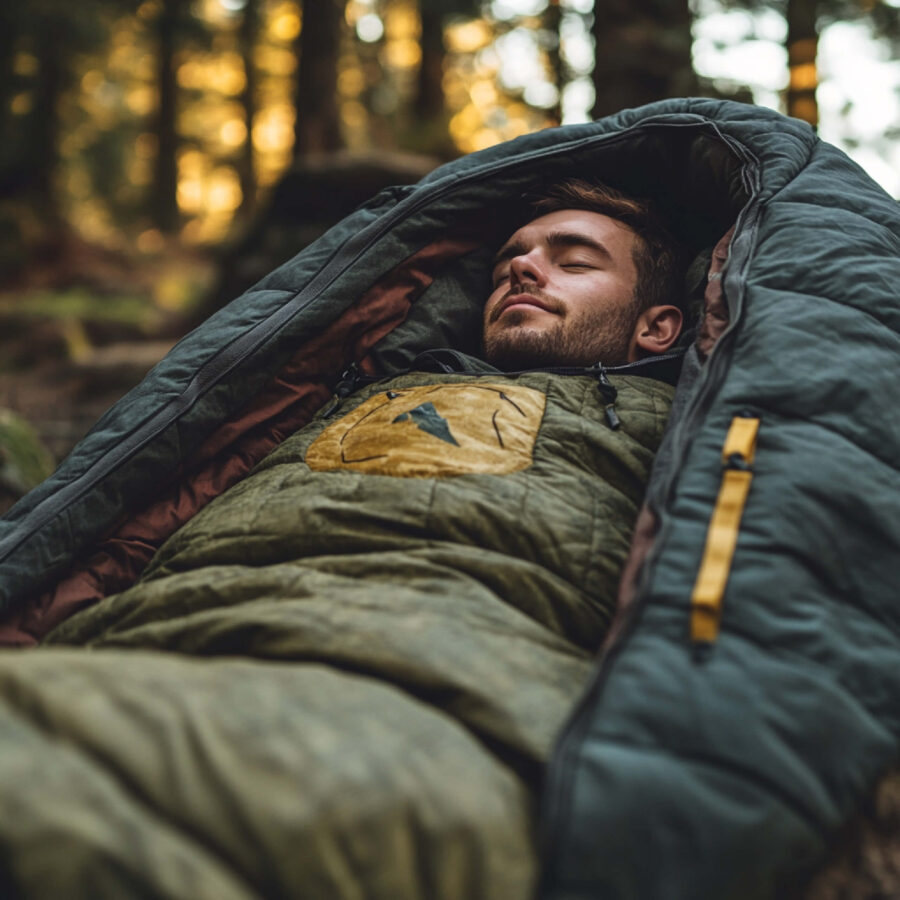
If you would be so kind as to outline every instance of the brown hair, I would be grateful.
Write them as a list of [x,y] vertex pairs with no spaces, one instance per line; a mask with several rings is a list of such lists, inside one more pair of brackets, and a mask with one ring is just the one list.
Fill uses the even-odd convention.
[[659,305],[683,306],[683,275],[680,248],[648,201],[630,197],[609,186],[574,178],[565,180],[523,198],[530,203],[533,217],[539,217],[559,210],[578,209],[599,213],[621,222],[632,230],[638,238],[632,254],[637,274],[635,297],[639,311]]

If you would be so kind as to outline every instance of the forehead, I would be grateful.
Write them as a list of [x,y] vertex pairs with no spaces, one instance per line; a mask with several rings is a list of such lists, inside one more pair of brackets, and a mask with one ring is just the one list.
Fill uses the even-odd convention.
[[609,252],[611,256],[616,257],[620,254],[630,257],[636,238],[634,231],[623,223],[604,214],[578,209],[566,209],[552,212],[534,219],[513,233],[505,244],[515,243],[528,246],[533,246],[551,241],[551,236],[563,233],[573,235],[582,235],[589,240],[602,244]]

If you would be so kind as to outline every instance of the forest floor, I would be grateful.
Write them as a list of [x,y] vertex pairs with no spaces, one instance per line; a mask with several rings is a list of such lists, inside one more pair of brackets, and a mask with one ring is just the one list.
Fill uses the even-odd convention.
[[174,340],[122,341],[96,348],[88,355],[78,361],[67,359],[38,359],[32,367],[0,373],[0,407],[13,411],[28,421],[56,460],[61,460],[90,428],[103,412],[143,378],[147,371],[161,359],[173,344]]
[[[84,259],[76,277],[55,277],[42,273],[0,290],[0,410],[9,410],[28,422],[55,461],[59,463],[105,411],[137,384],[183,334],[191,307],[209,290],[215,270],[210,261],[192,254],[174,252],[135,266],[132,261],[114,268],[106,257],[100,265]],[[0,487],[0,515],[10,505],[13,498]],[[4,448],[0,445],[0,468],[5,460]]]

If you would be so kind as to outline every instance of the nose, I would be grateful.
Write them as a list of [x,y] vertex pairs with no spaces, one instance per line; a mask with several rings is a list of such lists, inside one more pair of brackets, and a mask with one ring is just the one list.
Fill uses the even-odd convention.
[[510,280],[512,286],[521,288],[528,284],[535,284],[542,287],[546,279],[546,274],[537,253],[533,251],[512,258],[510,262]]

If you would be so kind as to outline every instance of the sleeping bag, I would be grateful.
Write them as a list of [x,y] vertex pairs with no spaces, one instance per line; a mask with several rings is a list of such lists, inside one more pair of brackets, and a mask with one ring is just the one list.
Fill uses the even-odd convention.
[[[418,185],[385,191],[183,340],[135,390],[107,413],[51,478],[11,509],[0,530],[0,589],[8,644],[46,643],[36,651],[5,650],[0,663],[5,824],[1,877],[24,895],[527,897],[539,863],[542,898],[764,898],[789,894],[820,864],[834,835],[897,755],[900,657],[892,575],[899,542],[896,399],[900,219],[895,202],[804,124],[752,107],[712,100],[677,100],[524,137],[442,166]],[[725,267],[713,272],[725,310],[718,340],[689,347],[645,500],[653,524],[621,628],[596,666],[590,660],[610,611],[610,584],[628,549],[614,535],[601,539],[596,523],[631,517],[669,405],[666,385],[637,373],[621,376],[622,445],[612,448],[595,377],[461,373],[440,388],[499,386],[540,424],[519,439],[521,469],[435,476],[402,459],[383,489],[409,488],[406,511],[375,547],[366,522],[379,517],[378,487],[360,489],[360,473],[333,466],[357,409],[435,387],[413,364],[432,347],[476,356],[491,253],[517,219],[522,192],[570,176],[589,177],[655,201],[680,239],[697,255],[732,230]],[[466,484],[486,477],[513,496],[514,523],[486,504],[451,536],[430,512],[465,504]],[[422,393],[417,393],[389,422],[451,445]],[[344,563],[373,581],[368,597],[345,586]],[[538,849],[531,830],[534,789],[543,781]],[[355,371],[372,380],[368,393],[347,392]],[[501,558],[508,530],[523,568]],[[289,537],[304,531],[323,538],[311,551]],[[320,501],[309,485],[325,476],[334,492]],[[546,778],[542,761],[559,735]]]
[[[556,734],[587,680],[595,650],[609,619],[616,580],[673,390],[651,378],[611,375],[621,426],[610,430],[596,377],[535,372],[518,376],[413,373],[368,385],[290,436],[243,480],[208,505],[164,544],[135,586],[67,619],[31,657],[66,671],[73,662],[53,648],[63,643],[97,651],[75,664],[81,682],[115,681],[102,702],[35,674],[24,687],[19,659],[0,666],[0,685],[15,693],[14,718],[30,720],[37,705],[56,736],[74,737],[148,798],[165,825],[188,823],[249,890],[269,896],[527,899],[535,882],[534,810],[537,786]],[[152,757],[169,758],[188,732],[201,748],[175,756],[173,781],[131,749],[152,721]],[[21,860],[30,854],[16,839],[23,822],[37,818],[26,783],[13,785],[20,815],[4,837]],[[169,663],[146,651],[233,662],[220,667]],[[84,799],[61,792],[54,806],[77,820]],[[137,810],[136,842],[154,847],[158,841]],[[132,844],[117,841],[108,853],[129,858]],[[52,759],[55,750],[36,743],[33,754]],[[175,896],[193,895],[190,883],[175,883]],[[206,888],[206,871],[198,860],[193,877]],[[183,703],[187,726],[169,721]],[[255,846],[248,852],[238,822]],[[69,884],[84,880],[73,865]]]

